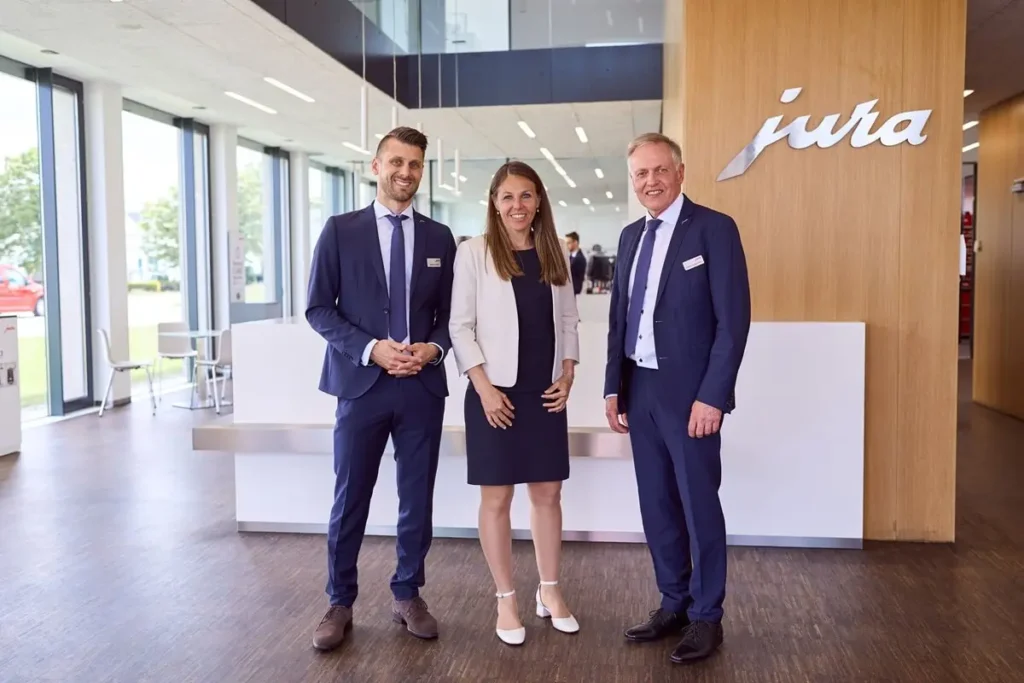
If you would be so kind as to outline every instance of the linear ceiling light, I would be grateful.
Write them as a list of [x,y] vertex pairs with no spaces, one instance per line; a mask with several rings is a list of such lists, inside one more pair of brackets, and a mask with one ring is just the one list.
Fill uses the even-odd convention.
[[613,199],[613,193],[610,191],[606,191],[606,197],[609,199]]
[[536,137],[535,133],[532,130],[528,124],[524,120],[519,120],[518,124],[521,129],[528,137],[532,139]]
[[973,120],[975,121],[970,121],[964,124],[963,126],[963,130],[965,131],[978,125],[979,121],[977,120]]
[[241,95],[230,91],[225,91],[225,95],[250,106],[270,114],[275,114],[278,112],[273,109]]
[[964,92],[964,96],[965,98],[972,94],[975,91],[972,89],[965,89]]
[[346,147],[352,150],[365,155],[370,155],[370,152],[368,150],[364,149],[353,143],[346,141],[341,144]]
[[575,188],[576,185],[561,165],[557,161],[549,150],[541,146],[540,151],[544,157],[548,160],[571,188]]
[[591,201],[587,198],[583,198],[582,201],[585,205],[590,205]]
[[559,205],[563,207],[567,207],[567,203],[563,200],[559,200]]
[[579,139],[582,143],[587,143],[588,139],[583,127],[577,126],[575,129],[577,135]]
[[980,142],[977,142],[973,143],[963,147],[962,150],[965,153],[977,148],[980,146]]
[[602,179],[604,178],[604,174],[601,168],[595,168],[594,171],[597,178]]
[[484,206],[488,206],[488,202],[484,200],[479,200],[479,203]]
[[271,77],[264,77],[264,81],[299,99],[309,103],[316,102],[313,98]]

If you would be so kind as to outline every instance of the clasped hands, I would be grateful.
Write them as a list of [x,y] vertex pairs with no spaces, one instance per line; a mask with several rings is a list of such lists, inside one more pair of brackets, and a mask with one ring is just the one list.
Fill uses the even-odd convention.
[[435,345],[427,343],[402,344],[389,339],[376,341],[370,353],[370,360],[394,377],[407,377],[417,374],[426,365],[434,361],[438,355],[438,349]]
[[[719,431],[722,419],[722,410],[698,401],[694,401],[691,410],[688,426],[688,435],[692,438],[701,438],[715,434]],[[611,396],[606,399],[606,418],[611,429],[617,433],[628,434],[628,422],[627,415],[619,411],[617,396]]]

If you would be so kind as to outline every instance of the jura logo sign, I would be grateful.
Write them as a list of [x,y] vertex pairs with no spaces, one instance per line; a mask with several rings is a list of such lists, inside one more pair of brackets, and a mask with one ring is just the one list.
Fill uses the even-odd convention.
[[[864,147],[877,141],[886,146],[894,146],[904,143],[919,145],[928,137],[922,132],[933,110],[919,110],[895,114],[873,133],[871,129],[880,114],[872,110],[879,99],[875,99],[857,104],[850,119],[837,130],[836,127],[840,120],[840,114],[829,114],[813,131],[806,130],[811,115],[802,115],[780,130],[779,126],[783,119],[782,114],[766,120],[751,142],[740,151],[718,176],[718,182],[744,174],[766,147],[786,137],[789,147],[796,149],[804,149],[814,145],[824,149],[833,146],[849,135],[851,147],[857,148]],[[784,104],[793,103],[803,88],[792,88],[784,91],[780,100]]]

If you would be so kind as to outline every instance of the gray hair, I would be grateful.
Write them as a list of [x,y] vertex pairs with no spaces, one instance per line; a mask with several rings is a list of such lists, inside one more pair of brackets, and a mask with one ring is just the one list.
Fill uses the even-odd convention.
[[642,134],[629,143],[627,150],[627,159],[632,156],[635,151],[642,146],[649,144],[665,144],[670,148],[674,162],[677,166],[682,164],[682,151],[680,145],[670,138],[660,133],[652,132]]

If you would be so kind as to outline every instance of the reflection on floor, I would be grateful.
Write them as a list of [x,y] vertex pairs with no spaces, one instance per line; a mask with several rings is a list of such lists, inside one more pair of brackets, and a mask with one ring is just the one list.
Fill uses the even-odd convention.
[[387,539],[367,539],[360,564],[361,591],[352,640],[337,653],[320,656],[309,647],[312,631],[324,611],[324,539],[316,536],[237,534],[233,525],[232,461],[228,455],[192,453],[187,430],[194,422],[212,419],[212,411],[191,412],[170,407],[173,397],[152,417],[145,404],[28,431],[20,457],[0,459],[0,675],[4,683],[53,682],[294,683],[320,681],[539,681],[706,681],[851,682],[1020,681],[1024,656],[1024,424],[964,402],[960,413],[958,539],[955,545],[871,544],[863,551],[731,549],[725,648],[712,659],[684,672],[666,660],[673,643],[630,647],[620,636],[623,627],[646,616],[657,600],[649,558],[644,546],[567,543],[562,581],[583,629],[576,637],[560,634],[529,614],[536,573],[527,544],[516,544],[516,585],[529,638],[520,650],[501,645],[493,634],[494,590],[476,542],[437,540],[429,556],[427,598],[443,627],[439,642],[418,642],[389,621],[387,584],[394,565],[394,543]]

